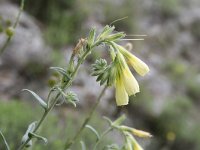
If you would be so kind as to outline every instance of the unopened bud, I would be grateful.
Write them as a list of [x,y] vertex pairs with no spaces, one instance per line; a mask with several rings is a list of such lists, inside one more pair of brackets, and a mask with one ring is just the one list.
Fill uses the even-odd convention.
[[103,30],[97,38],[98,39],[103,39],[107,37],[108,35],[112,33],[115,28],[116,27],[112,26],[106,25]]
[[95,29],[91,29],[91,30],[88,37],[88,46],[91,47],[94,43],[96,32],[96,30]]
[[108,35],[110,36],[106,37],[106,40],[111,41],[115,41],[120,39],[124,37],[125,37],[125,36],[124,32],[117,32],[119,33]]
[[12,27],[8,27],[5,32],[7,33],[5,34],[9,37],[12,37],[14,34],[14,28]]
[[124,131],[126,131],[133,134],[133,135],[143,138],[149,138],[153,136],[148,132],[143,131],[141,130],[137,130],[137,129],[125,126],[121,126],[120,128]]

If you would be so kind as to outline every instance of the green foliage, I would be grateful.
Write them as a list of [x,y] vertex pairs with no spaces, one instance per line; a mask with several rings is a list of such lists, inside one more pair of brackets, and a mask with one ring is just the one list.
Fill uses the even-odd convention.
[[[36,119],[37,113],[39,111],[34,111],[33,108],[26,106],[26,104],[20,103],[16,101],[4,102],[1,101],[0,104],[0,126],[3,133],[7,140],[7,141],[11,148],[12,149],[17,145],[19,144],[23,135],[26,130],[28,124],[34,119]],[[3,145],[0,140],[0,149],[4,149],[1,146]]]
[[49,1],[47,7],[46,6],[43,8],[47,8],[46,13],[44,11],[43,16],[43,18],[42,18],[45,23],[47,28],[45,30],[45,36],[47,40],[48,43],[52,45],[57,47],[65,45],[67,43],[73,43],[71,42],[75,41],[76,35],[81,27],[81,23],[83,19],[82,15],[79,11],[75,11],[75,5],[74,7],[75,1],[72,0],[68,1],[60,0],[58,1]]
[[[66,139],[71,138],[75,133],[83,121],[85,115],[80,113],[75,112],[67,108],[64,108],[54,113],[49,114],[48,121],[46,121],[41,129],[43,129],[38,133],[48,139],[48,144],[46,145],[41,141],[36,141],[36,144],[33,144],[33,150],[48,150],[63,149]],[[15,149],[19,144],[23,135],[26,130],[28,125],[34,120],[37,120],[40,115],[42,111],[40,107],[33,107],[26,103],[17,101],[12,101],[6,102],[0,101],[0,126],[3,133],[6,139],[11,148],[11,149]],[[86,128],[81,139],[85,142],[87,146],[93,146],[93,144],[96,140],[96,136],[90,133],[92,132]],[[103,119],[98,115],[96,114],[90,124],[98,130],[102,131],[103,127],[105,126],[105,122],[101,121]],[[81,146],[78,141],[73,147],[73,149],[80,149]],[[0,140],[0,149],[4,149],[4,144]],[[101,142],[108,144],[110,140],[106,139]]]
[[[34,16],[43,23],[45,27],[44,29],[45,33],[45,37],[48,43],[52,45],[52,46],[59,47],[64,45],[69,42],[73,42],[77,32],[77,29],[80,29],[82,20],[83,20],[83,14],[79,12],[81,11],[76,11],[75,6],[76,1],[72,0],[55,0],[57,1],[51,0],[36,0],[32,1],[28,1],[26,4],[26,11],[27,11]],[[18,3],[18,0],[12,0],[15,1]]]

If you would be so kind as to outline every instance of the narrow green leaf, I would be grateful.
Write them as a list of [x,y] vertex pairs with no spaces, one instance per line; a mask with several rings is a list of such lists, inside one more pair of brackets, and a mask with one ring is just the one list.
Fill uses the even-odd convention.
[[[28,127],[23,137],[22,138],[21,142],[22,144],[26,142],[29,138],[28,134],[31,132],[33,132],[35,130],[36,124],[38,122],[34,121],[36,122],[32,122]],[[26,147],[30,147],[32,144],[32,140],[30,140],[26,145]]]
[[41,136],[31,132],[28,133],[29,138],[35,138],[39,140],[42,140],[46,145],[48,141],[46,138],[45,138]]
[[90,125],[86,125],[85,127],[91,130],[96,136],[99,141],[100,137],[100,136],[96,129],[94,128]]
[[109,117],[103,116],[103,119],[105,119],[111,127],[112,124],[112,121],[108,118]]
[[114,126],[118,126],[122,124],[122,122],[127,118],[125,117],[127,116],[123,115],[121,116],[115,120],[112,124]]
[[68,75],[66,71],[67,70],[62,69],[64,68],[58,67],[50,67],[50,69],[57,71],[59,73],[64,76],[68,79],[70,79],[69,73]]
[[47,109],[47,105],[42,98],[39,97],[36,93],[32,91],[27,89],[23,89],[22,91],[27,91],[31,93],[40,104],[45,110]]
[[7,149],[8,150],[10,150],[10,148],[2,132],[1,131],[0,129],[0,134],[3,141]]
[[86,150],[86,147],[85,142],[81,141],[80,140],[81,148],[82,150]]

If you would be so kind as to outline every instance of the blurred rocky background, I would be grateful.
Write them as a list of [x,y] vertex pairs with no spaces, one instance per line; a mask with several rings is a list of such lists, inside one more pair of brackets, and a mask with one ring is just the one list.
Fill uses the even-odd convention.
[[[143,147],[149,150],[200,150],[200,144],[200,59],[200,0],[194,0],[109,0],[36,0],[25,2],[25,9],[22,15],[14,37],[5,51],[0,57],[0,129],[4,132],[10,143],[14,146],[19,142],[21,137],[27,126],[33,119],[37,119],[40,111],[31,100],[31,96],[25,93],[21,93],[21,89],[28,88],[35,91],[44,98],[47,95],[48,89],[47,83],[52,73],[49,69],[50,66],[65,66],[72,50],[79,38],[85,37],[91,27],[95,27],[99,29],[117,19],[128,16],[128,18],[114,23],[117,31],[125,31],[128,35],[137,34],[147,35],[144,41],[133,41],[133,53],[141,58],[150,66],[150,73],[143,78],[136,76],[140,83],[141,91],[137,96],[131,98],[131,104],[125,107],[119,108],[115,107],[114,93],[114,89],[110,89],[106,92],[93,123],[100,131],[104,125],[101,116],[105,115],[114,119],[122,113],[126,113],[128,118],[127,124],[131,126],[151,132],[154,136],[151,140],[141,140]],[[76,91],[80,99],[78,109],[66,106],[59,109],[49,117],[48,127],[43,131],[46,136],[50,138],[50,144],[46,146],[36,146],[36,149],[61,149],[64,137],[73,135],[72,131],[76,129],[75,125],[80,124],[84,116],[94,102],[100,90],[100,86],[95,82],[95,78],[89,76],[92,62],[100,56],[106,58],[106,54],[102,47],[99,47],[83,66],[80,71],[73,85],[72,90]],[[0,48],[6,39],[3,29],[14,21],[19,9],[20,0],[0,0]],[[90,144],[94,137],[90,137],[88,133],[85,133],[86,142]],[[0,150],[2,144],[0,140]],[[66,130],[65,134],[62,130]]]

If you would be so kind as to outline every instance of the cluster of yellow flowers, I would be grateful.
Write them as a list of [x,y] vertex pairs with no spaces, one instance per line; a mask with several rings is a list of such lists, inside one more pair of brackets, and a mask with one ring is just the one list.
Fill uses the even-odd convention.
[[122,126],[124,125],[120,126],[120,128],[124,134],[125,136],[126,143],[125,144],[125,149],[128,150],[143,150],[143,149],[136,140],[134,136],[132,135],[134,135],[141,138],[149,138],[153,136],[148,132],[142,131],[143,130],[138,130],[134,128],[131,128],[127,126]]
[[109,123],[109,124],[112,128],[117,130],[121,132],[124,137],[125,142],[124,143],[122,148],[120,149],[123,150],[144,150],[137,141],[135,137],[144,138],[150,138],[153,136],[148,132],[144,131],[133,128],[122,124],[122,122],[126,119],[125,115],[123,115],[121,116],[114,121],[113,122],[108,118],[104,117],[104,119],[106,119]]
[[128,66],[129,63],[135,70],[138,74],[142,76],[146,75],[149,71],[149,67],[141,60],[127,50],[123,47],[119,45],[114,42],[112,42],[112,44],[117,51],[115,58],[115,62],[116,60],[117,62],[115,66],[116,70],[116,79],[115,84],[116,92],[115,97],[116,95],[116,102],[118,106],[125,105],[127,105],[129,101],[128,95],[129,96],[134,95],[139,92],[140,92],[139,85],[137,81],[133,75],[132,74]]

